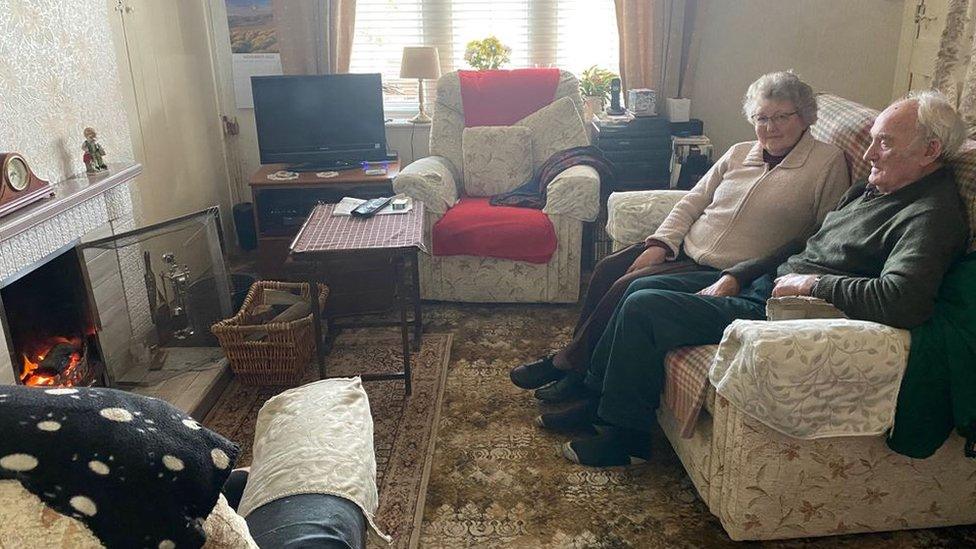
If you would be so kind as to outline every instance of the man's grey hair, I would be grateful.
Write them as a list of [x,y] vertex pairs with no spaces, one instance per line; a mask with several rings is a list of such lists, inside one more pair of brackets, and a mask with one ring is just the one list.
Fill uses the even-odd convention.
[[751,119],[758,109],[758,103],[763,99],[767,100],[790,101],[793,105],[801,119],[806,125],[813,125],[817,120],[818,107],[813,89],[799,78],[792,70],[767,73],[761,76],[749,86],[743,100],[743,113],[747,119]]
[[965,124],[961,117],[944,94],[936,90],[920,90],[909,92],[901,101],[915,101],[917,109],[916,139],[924,144],[936,139],[941,145],[940,160],[945,161],[955,155],[966,138],[967,132]]

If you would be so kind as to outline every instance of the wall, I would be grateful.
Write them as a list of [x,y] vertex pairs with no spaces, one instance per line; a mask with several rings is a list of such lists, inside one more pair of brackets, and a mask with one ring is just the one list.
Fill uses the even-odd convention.
[[706,2],[704,16],[700,22],[701,50],[692,93],[692,116],[703,119],[706,133],[714,143],[717,156],[734,143],[755,138],[752,126],[741,116],[741,99],[748,85],[757,77],[766,72],[792,68],[817,91],[837,94],[875,108],[882,108],[890,101],[901,29],[904,2],[899,0],[740,0],[701,0]]
[[118,71],[108,22],[109,14],[107,0],[2,0],[0,4],[0,150],[21,152],[37,175],[54,183],[84,171],[81,148],[84,127],[91,126],[96,130],[109,162],[132,161],[133,155],[128,124],[119,87]]

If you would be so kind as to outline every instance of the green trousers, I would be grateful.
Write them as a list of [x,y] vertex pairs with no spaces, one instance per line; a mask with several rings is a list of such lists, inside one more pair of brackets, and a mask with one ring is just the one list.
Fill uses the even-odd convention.
[[726,327],[735,319],[765,320],[765,303],[772,291],[772,277],[764,276],[742,290],[738,296],[730,297],[699,296],[695,293],[720,279],[721,273],[716,271],[653,276],[636,280],[630,286],[618,305],[613,317],[596,346],[585,381],[587,387],[600,397],[598,413],[602,419],[614,425],[647,432],[651,431],[664,382],[664,356],[677,347],[719,343]]

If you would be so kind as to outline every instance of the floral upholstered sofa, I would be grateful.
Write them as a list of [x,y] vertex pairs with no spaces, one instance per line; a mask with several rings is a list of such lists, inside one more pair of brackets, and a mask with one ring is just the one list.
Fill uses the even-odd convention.
[[[893,408],[860,436],[831,436],[829,432],[800,438],[771,427],[773,408],[736,403],[716,393],[715,382],[729,355],[738,354],[740,367],[761,383],[782,381],[782,373],[806,364],[822,386],[835,391],[844,384],[844,372],[861,371],[872,361],[877,387],[895,387],[895,395],[884,395],[893,403],[904,368],[910,338],[908,332],[872,323],[841,319],[825,320],[807,320],[784,322],[739,321],[727,330],[721,345],[682,348],[670,353],[666,361],[667,377],[658,420],[703,500],[734,540],[776,539],[957,525],[976,522],[976,460],[964,457],[964,440],[954,432],[941,448],[928,459],[912,459],[893,452],[886,446],[884,433],[893,423]],[[878,112],[833,95],[819,96],[819,122],[810,129],[815,137],[844,148],[854,178],[866,177],[870,166],[860,158],[871,140],[868,131]],[[653,231],[681,196],[682,191],[638,191],[610,195],[607,229],[617,248],[638,242]],[[976,218],[976,147],[970,141],[952,164],[973,231]],[[870,382],[859,387],[852,385],[838,396],[854,409],[876,395]],[[803,421],[804,403],[790,402],[797,420]],[[813,392],[809,387],[795,386],[782,392]],[[778,307],[773,299],[767,311]]]

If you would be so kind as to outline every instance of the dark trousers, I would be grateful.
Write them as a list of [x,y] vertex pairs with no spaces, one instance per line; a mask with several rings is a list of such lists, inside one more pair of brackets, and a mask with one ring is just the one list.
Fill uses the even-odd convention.
[[[314,547],[324,549],[361,549],[366,547],[366,520],[361,509],[352,501],[336,496],[324,494],[298,494],[279,498],[265,504],[251,512],[245,519],[252,537],[261,549]],[[224,485],[222,490],[230,506],[236,510],[241,500],[249,475],[246,470],[234,470]]]
[[689,259],[680,259],[648,267],[629,273],[625,272],[646,248],[643,243],[638,243],[608,256],[596,264],[585,296],[573,339],[566,347],[558,351],[552,359],[556,368],[581,373],[585,373],[597,342],[602,335],[616,307],[632,282],[638,279],[655,275],[702,271],[715,272],[709,267],[700,265]]
[[646,432],[651,430],[664,382],[664,360],[666,353],[678,347],[719,343],[726,327],[735,319],[765,320],[765,304],[771,293],[773,285],[771,276],[764,276],[742,290],[738,296],[730,297],[701,296],[694,293],[716,282],[722,276],[719,271],[647,277],[631,283],[595,349],[585,381],[590,390],[601,395],[598,411],[600,417],[611,424]]

